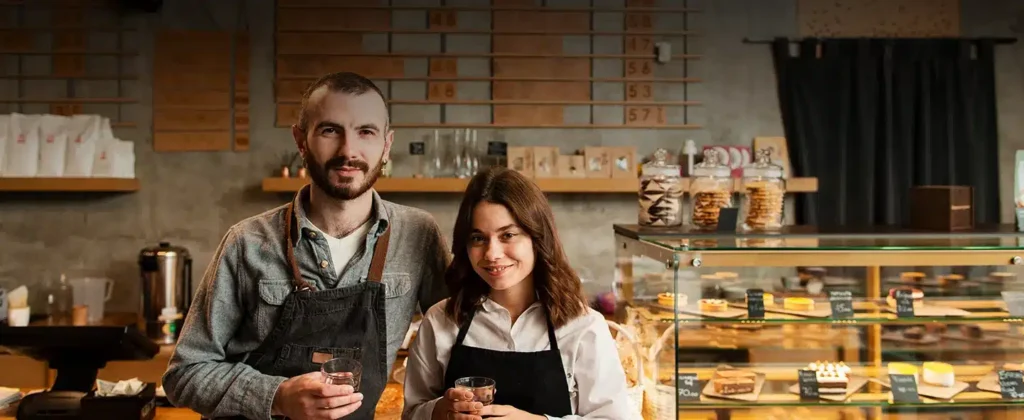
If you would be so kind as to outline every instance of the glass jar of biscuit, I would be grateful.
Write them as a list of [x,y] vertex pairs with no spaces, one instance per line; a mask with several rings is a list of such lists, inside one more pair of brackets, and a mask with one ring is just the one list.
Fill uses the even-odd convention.
[[770,148],[756,150],[754,161],[743,168],[741,223],[742,228],[747,231],[771,231],[780,229],[784,223],[783,205],[786,187],[782,167],[771,163],[770,156]]
[[654,154],[653,160],[643,165],[638,195],[639,203],[638,224],[642,226],[678,226],[682,224],[682,198],[683,194],[682,179],[680,175],[680,166],[668,162],[668,151],[659,148]]
[[706,149],[703,153],[703,160],[694,166],[690,187],[692,224],[699,229],[717,228],[721,208],[732,207],[732,181],[730,168],[720,163],[720,155],[713,149]]

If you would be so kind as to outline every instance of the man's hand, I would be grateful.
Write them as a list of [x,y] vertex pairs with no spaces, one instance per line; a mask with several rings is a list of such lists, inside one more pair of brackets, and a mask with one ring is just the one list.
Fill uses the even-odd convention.
[[532,414],[518,409],[512,406],[504,405],[489,405],[480,410],[480,415],[484,417],[507,420],[545,420],[547,417]]
[[330,385],[322,382],[321,372],[313,372],[288,379],[280,385],[275,395],[272,405],[272,415],[282,415],[294,420],[332,420],[342,418],[351,414],[360,407],[363,397],[362,393],[355,393],[353,387],[346,385]]
[[471,391],[449,388],[445,393],[444,397],[437,401],[432,412],[432,420],[483,420],[478,411],[484,407],[480,402],[473,402],[474,395]]

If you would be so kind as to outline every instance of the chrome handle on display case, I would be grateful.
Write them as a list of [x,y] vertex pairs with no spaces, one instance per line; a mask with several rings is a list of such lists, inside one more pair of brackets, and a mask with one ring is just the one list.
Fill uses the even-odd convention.
[[1013,256],[1011,260],[1011,264],[1016,265],[1021,265],[1024,261],[1021,256]]

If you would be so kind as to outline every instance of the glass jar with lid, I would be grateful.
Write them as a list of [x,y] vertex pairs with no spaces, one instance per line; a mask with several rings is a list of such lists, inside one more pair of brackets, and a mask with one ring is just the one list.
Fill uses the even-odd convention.
[[742,229],[748,231],[771,231],[780,229],[784,224],[784,217],[783,210],[786,187],[783,177],[783,168],[772,163],[770,157],[770,148],[756,150],[754,161],[743,168],[741,224]]
[[716,150],[710,148],[703,151],[703,160],[694,167],[689,189],[691,198],[692,218],[692,224],[696,227],[702,229],[717,228],[721,208],[732,207],[732,192],[733,182],[730,168],[721,163],[720,156]]
[[669,163],[668,152],[664,149],[658,149],[654,154],[653,160],[643,165],[638,194],[639,203],[638,224],[642,226],[678,226],[682,224],[682,204],[683,188],[679,165]]

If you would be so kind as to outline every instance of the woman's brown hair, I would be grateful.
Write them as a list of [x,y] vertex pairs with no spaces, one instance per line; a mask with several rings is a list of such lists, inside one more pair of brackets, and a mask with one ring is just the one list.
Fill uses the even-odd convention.
[[500,167],[495,167],[481,171],[471,179],[463,197],[455,224],[452,244],[453,260],[445,274],[445,280],[451,294],[444,311],[455,323],[459,325],[478,308],[490,289],[486,282],[477,275],[468,256],[468,244],[473,228],[472,214],[478,203],[487,202],[503,205],[511,214],[517,224],[532,239],[535,258],[533,273],[534,286],[541,304],[547,309],[553,325],[557,328],[586,313],[587,304],[578,275],[569,264],[556,231],[552,210],[544,194],[533,182],[514,170]]

